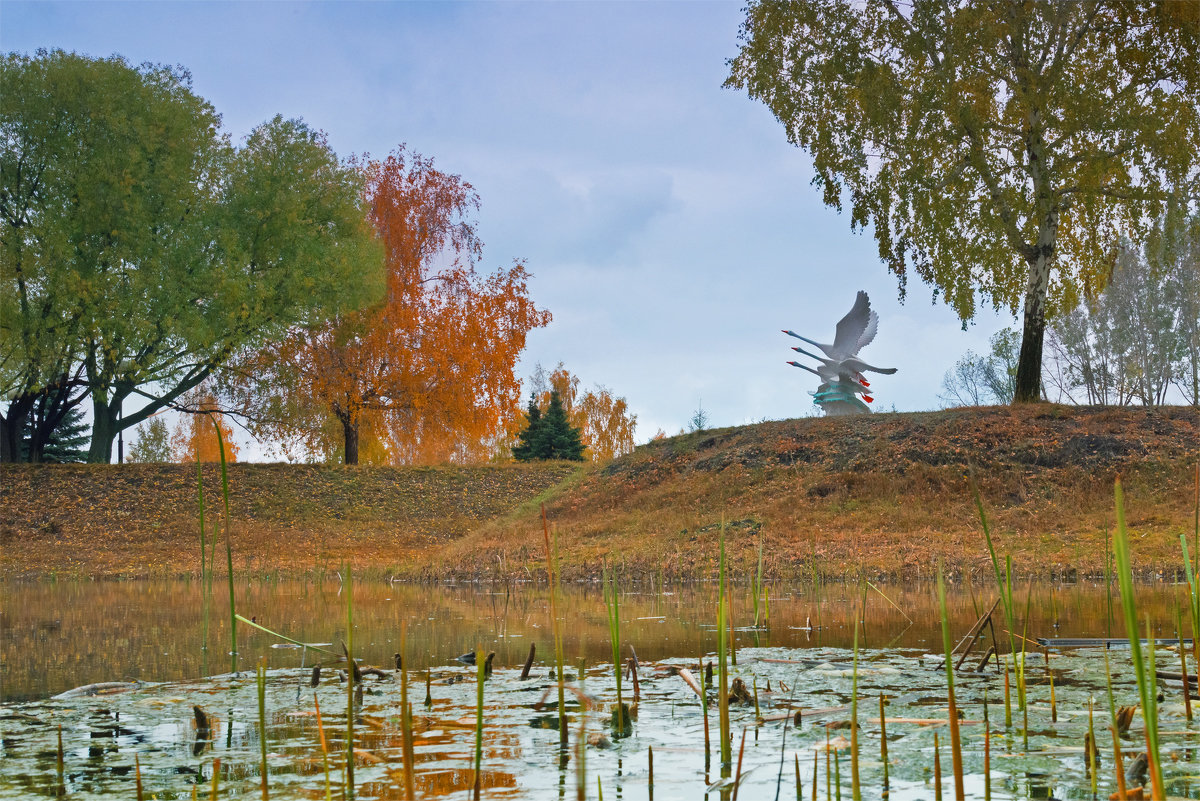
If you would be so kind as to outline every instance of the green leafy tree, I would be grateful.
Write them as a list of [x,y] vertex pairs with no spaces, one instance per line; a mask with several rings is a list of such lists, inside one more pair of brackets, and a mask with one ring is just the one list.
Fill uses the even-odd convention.
[[943,378],[942,392],[938,397],[949,406],[976,406],[991,403],[1010,404],[1014,394],[1020,337],[1014,329],[1003,329],[992,336],[990,343],[990,353],[982,356],[969,350]]
[[168,426],[161,416],[154,416],[137,427],[138,435],[126,457],[126,462],[137,463],[163,463],[173,461],[173,457]]
[[1048,318],[1101,289],[1118,235],[1144,232],[1174,198],[1196,201],[1200,153],[1200,18],[1193,3],[1138,1],[1037,2],[929,0],[901,4],[890,0],[760,0],[750,3],[727,84],[765,103],[783,124],[790,142],[810,152],[825,202],[839,209],[848,200],[854,230],[872,225],[882,259],[899,279],[902,297],[911,271],[934,287],[965,321],[973,317],[979,297],[1024,315],[1014,401],[1040,400],[1043,341]]
[[1167,402],[1173,386],[1195,405],[1196,386],[1200,295],[1200,271],[1196,262],[1200,251],[1200,216],[1182,224],[1162,221],[1140,247],[1125,241],[1116,257],[1107,286],[1097,298],[1082,303],[1051,324],[1048,340],[1050,355],[1047,381],[1063,400],[1102,405],[1161,405]]
[[544,459],[558,459],[583,462],[585,447],[582,442],[580,429],[571,426],[559,392],[555,389],[551,394],[548,406],[544,414],[540,411],[535,397],[531,398],[527,415],[529,423],[519,436],[519,442],[513,449],[513,455],[519,462]]
[[1,429],[10,430],[27,411],[20,402],[81,363],[93,420],[89,462],[108,462],[117,433],[145,420],[206,379],[235,353],[284,335],[289,326],[314,323],[360,303],[381,287],[381,252],[365,224],[360,179],[353,165],[340,163],[320,134],[299,121],[278,117],[257,127],[239,148],[220,131],[220,115],[192,92],[187,71],[153,64],[134,68],[119,58],[93,59],[60,51],[39,51],[34,58],[10,53],[0,61],[0,217],[3,223],[0,272],[0,381],[10,401]]

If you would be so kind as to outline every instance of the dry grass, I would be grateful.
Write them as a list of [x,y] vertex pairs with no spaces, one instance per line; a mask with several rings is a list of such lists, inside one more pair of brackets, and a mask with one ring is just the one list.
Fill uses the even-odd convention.
[[[1178,535],[1192,530],[1192,466],[1200,456],[1200,414],[1194,409],[1100,409],[1039,405],[834,419],[801,419],[697,433],[651,443],[601,469],[562,464],[464,468],[340,468],[282,465],[231,465],[236,569],[296,573],[351,563],[356,570],[420,578],[544,575],[539,501],[560,533],[564,577],[598,576],[603,565],[681,580],[715,575],[720,519],[728,521],[732,576],[749,577],[757,564],[758,537],[763,538],[768,578],[807,575],[814,559],[824,573],[930,577],[939,556],[950,573],[989,574],[966,474],[972,464],[1004,551],[1012,551],[1019,567],[1062,576],[1103,571],[1103,530],[1112,527],[1112,480],[1119,471],[1125,483],[1135,562],[1143,571],[1178,570]],[[99,576],[177,575],[197,571],[194,467],[126,466],[2,466],[3,505],[0,520],[0,577],[64,574]],[[204,479],[210,490],[218,486],[215,470]]]

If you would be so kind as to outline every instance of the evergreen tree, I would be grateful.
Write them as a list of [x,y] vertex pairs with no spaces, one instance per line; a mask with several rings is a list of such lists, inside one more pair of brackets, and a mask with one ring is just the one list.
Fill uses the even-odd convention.
[[555,459],[583,461],[585,447],[581,441],[581,429],[571,426],[558,391],[552,391],[547,409],[543,415],[536,403],[536,398],[531,398],[528,414],[529,424],[520,435],[520,441],[513,449],[513,456],[520,461]]
[[[76,407],[69,410],[58,424],[51,432],[42,448],[38,461],[45,463],[85,463],[90,442],[89,424],[84,421],[83,411]],[[22,461],[31,461],[30,449],[37,421],[33,416],[26,419],[21,443],[22,449]]]
[[545,458],[538,455],[537,445],[541,437],[542,427],[541,412],[536,401],[536,394],[532,392],[527,412],[528,423],[526,427],[519,435],[519,441],[512,449],[512,454],[517,461],[530,461],[536,458]]

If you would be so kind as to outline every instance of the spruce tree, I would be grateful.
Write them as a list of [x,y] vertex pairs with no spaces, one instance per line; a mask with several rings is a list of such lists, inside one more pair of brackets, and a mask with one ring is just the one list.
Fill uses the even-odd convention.
[[[77,407],[70,409],[50,434],[42,448],[39,461],[45,463],[79,463],[86,462],[87,451],[90,443],[89,425],[84,419],[83,411]],[[23,436],[21,442],[23,462],[31,459],[30,449],[35,429],[35,420],[32,416],[26,419]]]
[[527,415],[528,422],[526,427],[519,435],[519,441],[512,449],[513,456],[518,461],[530,461],[536,458],[545,458],[538,455],[535,447],[539,440],[542,428],[541,411],[537,404],[535,395],[531,394]]
[[570,426],[559,392],[553,391],[544,415],[536,404],[536,397],[531,397],[527,415],[530,424],[520,434],[520,442],[513,447],[513,457],[520,461],[556,459],[583,461],[585,447],[582,443],[580,429]]
[[540,458],[582,461],[585,447],[582,443],[580,429],[571,426],[565,412],[559,393],[555,390],[551,395],[549,406],[542,418],[540,437]]

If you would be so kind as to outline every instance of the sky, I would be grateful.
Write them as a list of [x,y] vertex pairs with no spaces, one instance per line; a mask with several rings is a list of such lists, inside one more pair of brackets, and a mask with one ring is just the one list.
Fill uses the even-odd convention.
[[[851,232],[849,214],[822,205],[807,154],[787,143],[784,130],[763,105],[722,86],[737,50],[743,2],[401,2],[140,2],[28,3],[0,2],[0,46],[5,52],[60,48],[93,56],[122,55],[129,61],[179,64],[191,71],[194,91],[214,105],[235,141],[278,113],[323,129],[336,153],[383,156],[402,143],[470,182],[480,194],[479,231],[485,246],[481,270],[490,271],[522,257],[533,274],[529,294],[555,321],[531,333],[518,375],[562,362],[587,388],[599,384],[626,398],[638,418],[637,441],[680,431],[702,405],[710,428],[810,415],[817,377],[786,365],[795,355],[783,328],[826,342],[860,290],[867,291],[880,317],[878,338],[860,354],[868,363],[899,368],[871,383],[878,411],[938,409],[942,377],[967,350],[986,351],[989,337],[1015,320],[984,307],[966,331],[954,312],[914,277],[903,303],[870,234]],[[262,452],[248,442],[242,456]]]

